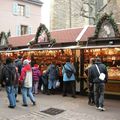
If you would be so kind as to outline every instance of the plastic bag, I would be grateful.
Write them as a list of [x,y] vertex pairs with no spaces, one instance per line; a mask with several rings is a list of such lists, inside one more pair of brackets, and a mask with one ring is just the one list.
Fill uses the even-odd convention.
[[56,82],[56,87],[59,87],[60,85],[60,81],[58,79]]

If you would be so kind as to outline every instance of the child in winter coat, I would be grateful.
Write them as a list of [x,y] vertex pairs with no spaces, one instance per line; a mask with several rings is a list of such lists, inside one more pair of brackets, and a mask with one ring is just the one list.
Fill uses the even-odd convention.
[[38,94],[38,89],[39,81],[41,74],[40,70],[39,69],[39,65],[38,64],[34,64],[34,67],[32,68],[33,74],[33,92],[34,94]]

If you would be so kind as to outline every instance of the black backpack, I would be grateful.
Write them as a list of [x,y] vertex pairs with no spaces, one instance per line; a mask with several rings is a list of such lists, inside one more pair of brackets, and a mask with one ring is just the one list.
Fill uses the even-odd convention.
[[3,70],[3,74],[4,80],[6,85],[13,85],[16,79],[16,71],[15,67],[8,68],[10,67],[6,66],[5,66]]

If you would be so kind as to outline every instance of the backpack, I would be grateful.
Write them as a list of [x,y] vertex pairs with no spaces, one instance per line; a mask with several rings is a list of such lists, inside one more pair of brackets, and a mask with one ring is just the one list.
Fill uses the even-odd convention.
[[16,71],[15,67],[8,68],[10,67],[6,66],[5,67],[3,71],[5,81],[6,85],[13,85],[16,79]]
[[69,70],[64,67],[65,71],[66,74],[68,78],[72,78],[71,77],[73,73],[72,69],[70,70]]

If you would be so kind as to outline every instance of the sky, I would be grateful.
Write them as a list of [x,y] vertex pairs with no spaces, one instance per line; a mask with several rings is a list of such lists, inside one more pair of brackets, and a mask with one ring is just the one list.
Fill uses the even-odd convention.
[[41,15],[42,13],[42,23],[45,24],[48,29],[50,29],[50,8],[51,0],[40,0],[45,4],[43,4],[41,12],[42,11]]

